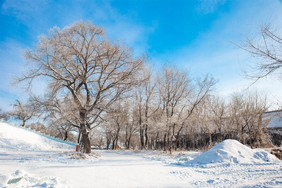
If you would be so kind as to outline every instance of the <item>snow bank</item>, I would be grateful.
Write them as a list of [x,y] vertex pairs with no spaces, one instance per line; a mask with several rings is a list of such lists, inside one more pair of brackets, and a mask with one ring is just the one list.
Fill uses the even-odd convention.
[[27,129],[10,125],[6,123],[0,122],[0,144],[1,148],[5,148],[7,150],[27,151],[40,150],[44,150],[65,149],[72,149],[75,147],[66,143],[61,143],[43,136],[38,134],[34,132],[28,131]]
[[246,164],[265,163],[274,162],[278,162],[279,160],[274,156],[268,152],[264,150],[260,149],[252,149],[246,146],[235,140],[228,139],[215,146],[209,150],[203,153],[199,156],[197,157],[193,160],[189,161],[190,165],[192,163],[206,164],[215,163],[225,163]]
[[32,175],[27,173],[23,170],[16,170],[15,172],[10,175],[6,176],[7,177],[2,177],[2,179],[5,179],[5,183],[1,185],[0,183],[0,185],[4,187],[48,187],[68,187],[68,185],[64,181],[59,178],[47,177],[40,177]]

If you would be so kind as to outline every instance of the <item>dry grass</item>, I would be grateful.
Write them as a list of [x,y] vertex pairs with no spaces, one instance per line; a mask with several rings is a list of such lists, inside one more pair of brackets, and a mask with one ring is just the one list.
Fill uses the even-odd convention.
[[100,155],[94,152],[93,152],[89,154],[79,152],[75,152],[71,151],[73,152],[69,152],[68,156],[69,155],[71,159],[76,159],[78,160],[92,158],[97,158],[101,157]]
[[282,149],[276,148],[275,148],[271,150],[271,154],[275,155],[278,159],[282,160]]

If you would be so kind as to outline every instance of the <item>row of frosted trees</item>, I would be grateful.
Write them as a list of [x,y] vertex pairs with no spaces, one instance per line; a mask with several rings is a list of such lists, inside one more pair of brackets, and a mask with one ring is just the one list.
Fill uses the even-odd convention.
[[[196,148],[207,147],[226,138],[233,138],[252,145],[266,144],[267,139],[263,131],[265,125],[260,120],[263,113],[267,110],[266,101],[257,94],[234,94],[228,102],[216,96],[215,83],[213,77],[207,76],[197,79],[192,77],[184,71],[179,70],[169,66],[164,66],[160,71],[152,70],[147,64],[147,56],[136,56],[131,49],[121,44],[115,43],[109,40],[104,33],[104,29],[89,22],[80,21],[62,29],[55,27],[49,31],[49,36],[41,36],[35,48],[27,50],[25,54],[26,59],[29,63],[29,67],[26,72],[17,79],[18,84],[24,82],[27,88],[32,87],[32,80],[41,79],[48,83],[44,96],[37,96],[31,95],[29,101],[25,104],[19,101],[15,103],[13,112],[9,114],[22,121],[23,126],[34,116],[38,117],[45,126],[39,125],[41,130],[56,137],[79,142],[83,152],[91,153],[91,144],[109,146],[114,149],[122,146],[128,148],[173,150],[179,148]],[[36,128],[35,123],[31,126]]]
[[[109,107],[97,116],[97,114],[89,114],[86,123],[90,127],[89,132],[91,144],[101,147],[106,147],[109,149],[116,149],[122,147],[128,149],[159,149],[171,151],[178,149],[194,149],[207,148],[225,139],[231,138],[253,146],[258,146],[268,144],[268,140],[265,126],[267,125],[262,121],[262,115],[267,109],[266,99],[256,93],[242,94],[235,94],[231,96],[228,102],[216,95],[215,82],[212,77],[206,76],[203,78],[195,79],[191,77],[185,72],[166,65],[164,68],[153,74],[150,68],[147,67],[142,76],[144,77],[143,82],[129,91]],[[72,101],[70,95],[63,98],[53,97],[31,97],[28,103],[24,105],[18,100],[14,106],[14,111],[10,113],[23,122],[24,127],[27,120],[35,116],[43,118],[45,126],[41,123],[27,125],[32,128],[59,138],[76,142],[81,142],[81,133],[79,127],[79,113]],[[91,122],[95,119],[95,123]]]
[[268,139],[265,130],[265,125],[261,120],[262,115],[267,110],[266,100],[255,93],[246,95],[234,94],[228,104],[221,98],[214,95],[213,88],[215,84],[214,80],[207,76],[202,79],[193,79],[185,73],[171,67],[167,66],[156,75],[150,74],[149,79],[133,92],[131,96],[118,102],[106,115],[107,121],[103,122],[100,127],[96,130],[105,136],[107,145],[114,149],[119,144],[128,149],[137,147],[140,149],[161,149],[171,151],[177,149],[192,149],[208,147],[227,138],[236,139],[243,143],[258,146],[268,144]]

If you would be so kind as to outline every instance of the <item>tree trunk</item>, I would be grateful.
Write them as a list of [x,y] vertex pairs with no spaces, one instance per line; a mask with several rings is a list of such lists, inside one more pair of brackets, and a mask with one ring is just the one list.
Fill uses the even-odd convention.
[[220,127],[219,132],[220,136],[219,134],[220,137],[220,142],[222,142],[222,131]]
[[111,137],[107,137],[107,145],[106,149],[108,150],[110,145],[111,139]]
[[115,148],[114,148],[116,151],[118,144],[118,136],[115,142]]
[[118,144],[118,140],[119,136],[120,128],[118,128],[114,139],[113,138],[112,146],[112,150],[116,150]]
[[126,137],[125,135],[126,140],[125,143],[126,149],[130,149],[130,146],[132,134],[132,127],[128,128],[127,126],[126,131]]
[[81,145],[82,143],[83,152],[86,153],[91,153],[91,146],[90,142],[89,131],[87,130],[86,123],[86,111],[85,109],[81,109],[80,112],[80,126],[82,137],[82,141]]
[[171,155],[172,153],[172,136],[174,135],[171,135],[171,127],[173,126],[169,126],[169,128],[167,138],[168,148]]
[[23,120],[22,127],[25,127],[26,121],[28,120],[24,119]]
[[141,123],[140,126],[140,143],[141,147],[140,148],[141,150],[144,149],[144,128],[143,130]]
[[208,131],[209,139],[209,147],[213,146],[212,145],[212,133],[211,135],[210,131]]
[[155,149],[158,150],[159,149],[159,145],[158,141],[159,137],[159,133],[158,131],[156,136],[155,143]]
[[166,133],[164,134],[163,147],[164,151],[166,151]]
[[113,139],[112,142],[111,148],[110,149],[114,150],[115,148],[115,139]]
[[148,148],[148,138],[149,140],[148,136],[148,132],[147,134],[148,130],[148,125],[146,122],[144,133],[145,131],[145,146],[147,150]]
[[80,144],[81,134],[81,130],[79,128],[79,133],[77,143]]
[[65,131],[64,140],[65,142],[68,138],[68,131]]
[[131,135],[130,135],[127,140],[127,147],[126,145],[127,149],[130,149],[131,139]]
[[241,141],[244,145],[245,143],[244,131],[244,127],[242,125],[241,134]]

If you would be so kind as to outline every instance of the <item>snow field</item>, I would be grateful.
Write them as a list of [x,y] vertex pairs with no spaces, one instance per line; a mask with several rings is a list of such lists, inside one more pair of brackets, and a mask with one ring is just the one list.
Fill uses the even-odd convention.
[[176,152],[172,155],[157,151],[143,151],[139,152],[129,151],[110,151],[100,150],[94,151],[92,155],[87,155],[74,152],[75,147],[65,144],[57,142],[20,128],[1,123],[0,126],[0,187],[110,187],[122,187],[126,188],[137,187],[246,187],[282,187],[282,163],[269,153],[261,149],[252,149],[234,140],[226,140],[204,153],[187,151],[183,152]]

